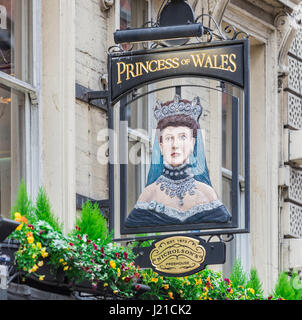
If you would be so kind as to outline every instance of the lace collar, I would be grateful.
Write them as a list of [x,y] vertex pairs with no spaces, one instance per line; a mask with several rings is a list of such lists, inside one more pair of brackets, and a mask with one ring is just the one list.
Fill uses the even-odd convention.
[[190,209],[186,211],[182,211],[172,207],[166,206],[154,200],[153,200],[149,202],[137,202],[135,206],[136,209],[140,209],[149,210],[153,211],[157,213],[161,213],[166,215],[177,219],[181,221],[183,221],[192,216],[198,213],[215,209],[223,205],[221,201],[220,200],[216,200],[211,202],[202,204],[195,206]]

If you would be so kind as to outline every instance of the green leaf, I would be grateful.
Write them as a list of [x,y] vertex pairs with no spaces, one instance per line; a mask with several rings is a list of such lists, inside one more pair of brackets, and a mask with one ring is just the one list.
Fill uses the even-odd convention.
[[242,265],[239,259],[236,259],[233,266],[229,277],[231,281],[234,288],[235,288],[241,285],[241,286],[245,287],[247,282],[247,276],[243,269]]

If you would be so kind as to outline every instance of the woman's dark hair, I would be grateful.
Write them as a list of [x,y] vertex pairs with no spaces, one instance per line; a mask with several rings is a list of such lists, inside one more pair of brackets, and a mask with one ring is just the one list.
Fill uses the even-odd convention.
[[159,141],[162,142],[161,132],[167,127],[171,126],[174,127],[185,126],[193,130],[193,137],[195,138],[197,135],[197,131],[199,127],[198,123],[192,118],[189,116],[179,114],[181,115],[175,115],[164,118],[158,122],[157,129],[159,130],[158,135],[159,133]]

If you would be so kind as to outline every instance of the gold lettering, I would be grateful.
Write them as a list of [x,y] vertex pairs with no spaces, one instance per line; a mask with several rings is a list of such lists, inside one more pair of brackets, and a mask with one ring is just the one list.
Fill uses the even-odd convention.
[[236,72],[237,68],[237,65],[235,61],[233,60],[236,60],[237,57],[236,54],[232,53],[234,54],[231,54],[229,60],[230,62],[233,67],[234,68],[228,67],[231,69],[228,69],[232,72]]
[[217,55],[213,55],[214,61],[214,68],[217,68]]
[[179,58],[177,57],[175,58],[173,58],[172,61],[174,64],[174,68],[179,68],[180,64],[179,63]]
[[134,79],[135,76],[136,78],[136,76],[133,71],[134,69],[134,65],[132,64],[127,64],[126,67],[127,71],[127,75],[126,80],[129,80],[130,78],[130,73]]
[[[121,81],[121,76],[126,70],[126,64],[123,62],[119,62],[117,63],[118,67],[118,80],[117,84],[119,84],[123,81]],[[121,66],[123,66],[123,70],[121,72]]]
[[139,62],[140,70],[140,75],[142,75],[143,71],[142,73],[142,69],[147,73],[149,73],[149,61],[146,61],[146,67],[143,62]]
[[207,65],[210,65],[210,68],[213,68],[212,59],[211,61],[211,57],[212,56],[208,55],[206,61],[205,66],[203,67],[207,68]]
[[149,67],[150,72],[154,72],[159,70],[157,69],[159,68],[153,69],[151,67],[153,63],[157,63],[157,60],[152,60],[151,62],[150,60]]
[[141,76],[142,74],[141,69],[138,62],[136,62],[135,66],[136,64],[136,76]]
[[166,69],[165,64],[165,60],[161,59],[162,60],[158,60],[158,70],[162,70]]
[[172,60],[173,59],[170,58],[166,59],[167,70],[168,69],[174,68],[173,67]]
[[205,55],[203,52],[202,56],[202,60],[199,54],[197,55],[191,55],[191,56],[193,60],[194,66],[196,67],[200,66],[198,67],[203,67],[204,59],[205,59]]
[[228,55],[226,54],[222,54],[221,57],[221,69],[227,70],[228,60]]

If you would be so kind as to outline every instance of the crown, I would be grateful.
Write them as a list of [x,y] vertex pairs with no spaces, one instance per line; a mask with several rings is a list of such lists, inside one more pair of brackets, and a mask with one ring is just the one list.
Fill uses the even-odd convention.
[[186,100],[182,100],[179,95],[176,95],[173,101],[163,104],[158,100],[153,108],[154,112],[154,116],[157,121],[158,122],[163,119],[170,116],[179,115],[184,115],[188,116],[192,118],[197,122],[202,113],[202,107],[200,103],[200,97],[195,97],[191,102]]

